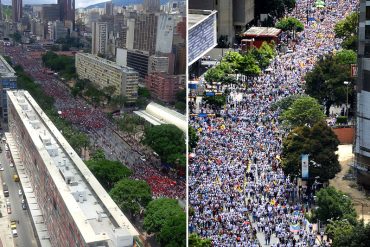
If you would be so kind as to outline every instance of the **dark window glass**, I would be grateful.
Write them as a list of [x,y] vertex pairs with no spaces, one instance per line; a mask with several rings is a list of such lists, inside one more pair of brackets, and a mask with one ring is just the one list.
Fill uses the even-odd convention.
[[366,6],[366,20],[370,20],[370,6]]

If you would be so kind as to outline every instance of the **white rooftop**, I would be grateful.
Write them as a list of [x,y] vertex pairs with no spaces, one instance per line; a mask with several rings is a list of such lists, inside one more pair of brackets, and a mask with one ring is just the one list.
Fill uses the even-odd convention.
[[2,55],[1,57],[0,55],[0,74],[1,76],[5,76],[9,77],[11,76],[15,76],[15,72],[14,70],[7,62]]
[[[108,241],[109,246],[127,246],[128,241],[132,241],[133,236],[140,235],[100,184],[77,154],[42,110],[37,104],[27,91],[7,91],[10,99],[25,125],[46,166],[68,209],[80,231],[86,243],[91,243],[104,240]],[[23,107],[26,103],[27,107]]]

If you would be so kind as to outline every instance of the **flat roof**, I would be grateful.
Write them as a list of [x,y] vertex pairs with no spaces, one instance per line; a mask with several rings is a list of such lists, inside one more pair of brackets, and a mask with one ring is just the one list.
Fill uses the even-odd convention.
[[121,71],[125,73],[133,73],[137,74],[138,72],[132,68],[130,67],[120,65],[115,62],[102,58],[92,54],[86,53],[81,53],[77,52],[76,55],[83,56],[84,56],[91,59],[95,60],[101,63],[109,66]]
[[5,76],[9,77],[11,76],[15,76],[15,72],[13,68],[9,65],[3,56],[0,56],[0,72],[1,76]]
[[104,189],[85,164],[46,115],[27,91],[21,90],[6,91],[9,97],[26,128],[42,158],[45,166],[54,182],[59,193],[86,243],[92,243],[100,241],[107,241],[110,246],[120,246],[115,242],[124,240],[128,241],[139,234],[131,223]]
[[243,33],[243,36],[277,36],[281,33],[281,29],[279,29],[272,27],[251,27],[251,28],[247,30],[247,31]]
[[213,10],[203,10],[189,9],[188,14],[188,29],[190,29],[200,23],[208,17],[213,14],[217,13],[217,11]]

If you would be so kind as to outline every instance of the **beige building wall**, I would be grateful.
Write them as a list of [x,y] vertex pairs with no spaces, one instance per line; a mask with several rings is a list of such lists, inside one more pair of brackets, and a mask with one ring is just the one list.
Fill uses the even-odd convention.
[[83,53],[76,53],[76,71],[80,79],[87,79],[91,81],[94,85],[101,89],[110,86],[114,86],[116,89],[113,95],[121,95],[127,98],[128,102],[133,102],[137,99],[137,95],[139,75],[135,70],[128,67],[122,66],[110,61],[91,54]]

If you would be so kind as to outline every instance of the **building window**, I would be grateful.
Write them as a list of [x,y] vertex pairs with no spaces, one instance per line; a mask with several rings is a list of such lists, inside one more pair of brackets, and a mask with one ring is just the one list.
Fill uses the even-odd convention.
[[366,20],[370,20],[370,6],[366,6]]
[[365,39],[370,39],[370,26],[368,25],[366,25],[365,28]]
[[364,53],[364,57],[369,58],[370,58],[370,44],[365,44]]

